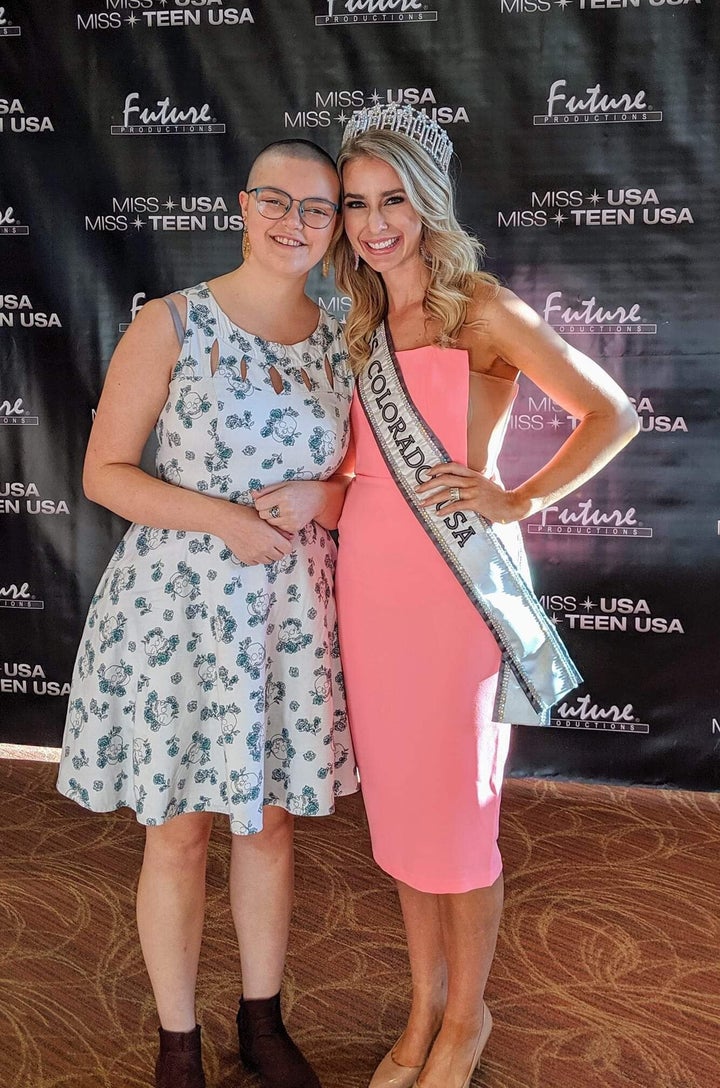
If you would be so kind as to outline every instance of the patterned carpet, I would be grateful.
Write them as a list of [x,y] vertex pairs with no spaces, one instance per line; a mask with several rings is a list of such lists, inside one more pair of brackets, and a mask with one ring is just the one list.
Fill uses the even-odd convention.
[[[720,1083],[720,851],[720,798],[710,795],[516,781],[507,782],[501,842],[506,864],[507,906],[488,996],[496,1024],[473,1088],[716,1088]],[[53,793],[54,765],[0,759],[0,1086],[7,1088],[149,1088],[154,1057],[156,1020],[134,930],[133,896],[143,837],[131,814],[92,817]],[[325,1088],[364,1088],[377,1060],[400,1031],[407,1002],[407,964],[392,884],[371,863],[360,801],[349,797],[334,818],[302,821],[297,834],[298,897],[284,1000],[291,1027],[319,1071]],[[239,984],[233,956],[233,934],[224,890],[227,862],[227,829],[218,818],[210,857],[208,919],[199,990],[209,1088],[252,1088],[257,1083],[237,1065],[233,1021]]]

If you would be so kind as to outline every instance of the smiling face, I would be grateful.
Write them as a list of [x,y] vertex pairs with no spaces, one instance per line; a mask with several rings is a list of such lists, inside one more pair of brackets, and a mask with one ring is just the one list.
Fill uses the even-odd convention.
[[373,270],[384,276],[404,266],[413,265],[423,266],[420,250],[422,222],[409,200],[397,172],[387,163],[379,159],[363,155],[347,162],[343,169],[343,212],[345,233],[353,248]]
[[255,194],[241,191],[239,199],[251,246],[251,258],[266,265],[280,275],[304,275],[323,257],[331,242],[337,220],[333,218],[326,227],[309,227],[301,221],[297,200],[315,197],[337,204],[339,200],[339,181],[333,169],[324,163],[306,160],[280,153],[262,155],[252,169],[247,189],[269,187],[284,191],[295,199],[290,209],[281,219],[267,219],[259,213]]

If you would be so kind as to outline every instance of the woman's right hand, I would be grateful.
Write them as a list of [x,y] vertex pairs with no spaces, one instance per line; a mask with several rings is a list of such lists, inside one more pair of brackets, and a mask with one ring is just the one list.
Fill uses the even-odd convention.
[[254,507],[228,503],[229,508],[224,519],[225,523],[219,534],[238,560],[249,565],[270,564],[291,553],[294,549],[295,534],[286,533],[270,525],[260,517]]

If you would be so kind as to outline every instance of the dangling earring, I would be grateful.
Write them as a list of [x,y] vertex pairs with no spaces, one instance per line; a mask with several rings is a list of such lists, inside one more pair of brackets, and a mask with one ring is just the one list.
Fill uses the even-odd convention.
[[360,259],[358,251],[353,251],[354,255],[353,260],[353,266],[355,271],[359,270],[359,265]]
[[251,251],[251,247],[249,235],[247,228],[245,228],[243,232],[242,245],[242,253],[243,261],[245,261],[249,258]]
[[423,234],[421,238],[419,249],[420,256],[426,265],[430,266],[432,263],[432,256],[426,247],[425,242],[425,235]]
[[327,278],[329,274],[331,265],[331,261],[330,257],[328,253],[326,253],[323,259],[321,269],[321,273],[323,278]]

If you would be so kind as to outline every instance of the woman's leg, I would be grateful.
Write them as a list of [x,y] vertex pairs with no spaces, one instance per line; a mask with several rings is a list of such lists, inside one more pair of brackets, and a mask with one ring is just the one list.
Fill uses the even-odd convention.
[[190,1032],[196,1027],[195,990],[204,916],[206,857],[212,822],[212,813],[189,813],[174,817],[164,825],[147,828],[144,857],[137,892],[137,923],[141,946],[162,1027],[169,1032]]
[[249,999],[266,998],[279,993],[285,964],[293,900],[294,884],[293,817],[280,807],[265,806],[263,813],[263,830],[255,835],[232,835],[230,882],[230,897],[232,914],[239,944],[244,998]]
[[503,901],[503,880],[501,875],[492,886],[460,894],[439,895],[439,908],[448,973],[447,1002],[441,1028],[418,1083],[418,1088],[463,1088],[469,1073],[478,1039],[483,1026],[484,991],[494,955]]
[[293,902],[294,880],[293,817],[282,808],[265,806],[263,813],[263,830],[253,836],[232,836],[230,890],[232,911],[240,951],[243,991],[237,1018],[240,1052],[244,1064],[259,1076],[261,1088],[320,1088],[320,1084],[312,1068],[288,1034],[282,1020],[279,994],[284,970]]
[[446,1002],[447,970],[443,946],[443,932],[441,920],[439,896],[418,891],[397,880],[398,890],[406,932],[412,982],[412,1002],[407,1025],[400,1040],[393,1051],[393,1058],[397,1064],[410,1067],[423,1064],[441,1023]]

